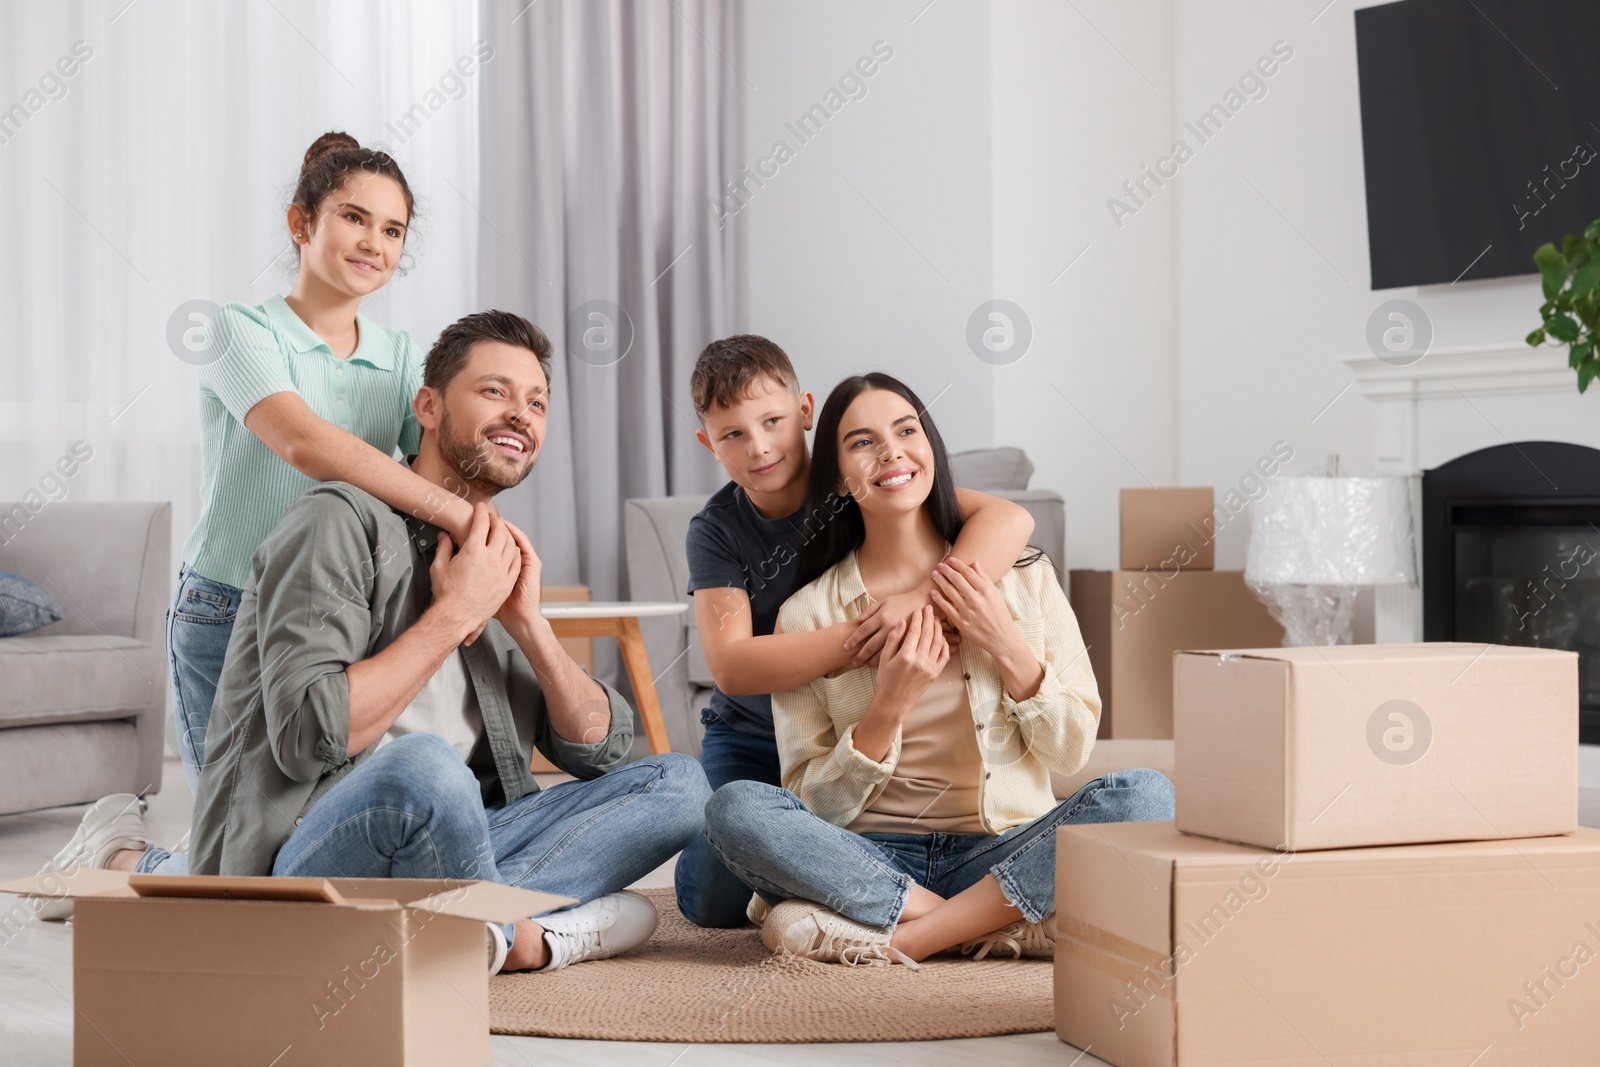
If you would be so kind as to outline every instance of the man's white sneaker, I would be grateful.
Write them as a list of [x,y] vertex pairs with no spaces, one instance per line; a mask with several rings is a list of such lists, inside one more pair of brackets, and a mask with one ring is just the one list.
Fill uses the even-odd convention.
[[[64,848],[47,863],[41,873],[73,871],[82,868],[105,869],[116,852],[126,849],[137,850],[148,847],[141,799],[134,794],[120,793],[105,796],[91,805],[84,815],[77,830]],[[71,916],[73,904],[71,898],[52,898],[39,901],[35,913],[43,921],[65,920]]]
[[1036,923],[1019,921],[960,945],[960,952],[978,961],[991,956],[997,958],[1053,958],[1055,949],[1056,921],[1055,912]]
[[898,962],[920,971],[920,965],[890,944],[892,931],[855,922],[817,903],[800,899],[789,899],[773,907],[762,926],[762,939],[767,948],[776,953],[788,953],[821,962],[838,962],[854,966],[883,966]]
[[557,970],[581,961],[609,958],[644,943],[655,931],[659,918],[654,906],[640,894],[624,890],[603,896],[584,905],[535,917],[534,921],[543,927],[550,954],[550,961],[542,970]]

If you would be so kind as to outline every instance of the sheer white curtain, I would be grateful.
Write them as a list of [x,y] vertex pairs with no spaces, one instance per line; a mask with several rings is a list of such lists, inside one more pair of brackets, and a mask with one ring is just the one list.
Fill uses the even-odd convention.
[[[501,510],[531,533],[550,581],[583,581],[596,599],[617,599],[626,589],[622,504],[628,498],[709,492],[726,479],[693,435],[699,425],[689,398],[689,372],[705,343],[732,332],[735,230],[721,227],[713,205],[737,169],[734,112],[741,87],[733,0],[484,0],[482,22],[500,53],[486,83],[482,110],[481,293],[486,304],[525,314],[548,332],[557,354],[550,430],[544,452],[527,482],[502,497]],[[596,642],[597,673],[616,678],[610,642]],[[608,331],[630,332],[626,353],[605,345]],[[684,670],[683,664],[652,664],[655,671]],[[585,344],[586,330],[602,341],[598,350]]]
[[[174,579],[179,549],[197,516],[200,469],[196,368],[177,356],[167,337],[172,313],[190,301],[257,301],[293,286],[294,261],[282,221],[305,148],[322,132],[342,128],[366,144],[385,142],[404,169],[421,211],[406,263],[412,267],[363,307],[374,320],[411,331],[425,352],[444,324],[480,306],[476,296],[478,112],[485,72],[502,60],[492,53],[485,63],[476,5],[371,0],[334,5],[293,0],[221,4],[199,0],[107,0],[95,3],[37,0],[0,6],[0,501],[18,501],[32,488],[44,499],[173,501]],[[93,447],[93,457],[60,489],[46,476],[79,438]]]

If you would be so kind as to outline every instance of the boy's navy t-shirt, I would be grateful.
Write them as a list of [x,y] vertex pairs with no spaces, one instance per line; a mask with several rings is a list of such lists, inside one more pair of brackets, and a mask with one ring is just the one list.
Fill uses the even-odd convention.
[[[690,594],[704,588],[738,588],[747,591],[750,602],[752,636],[772,635],[781,604],[795,591],[803,533],[803,506],[788,516],[774,520],[762,516],[739,484],[730,482],[711,496],[702,510],[691,520],[686,539]],[[770,694],[731,696],[714,687],[709,705],[714,714],[736,732],[769,740],[775,740]]]

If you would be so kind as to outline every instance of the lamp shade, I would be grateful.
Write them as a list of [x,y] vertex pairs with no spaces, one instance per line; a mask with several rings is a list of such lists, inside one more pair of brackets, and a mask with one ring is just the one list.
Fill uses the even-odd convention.
[[1268,494],[1253,505],[1251,535],[1246,564],[1246,579],[1255,585],[1378,585],[1416,582],[1415,547],[1408,478],[1398,477],[1339,477],[1283,476],[1270,483]]

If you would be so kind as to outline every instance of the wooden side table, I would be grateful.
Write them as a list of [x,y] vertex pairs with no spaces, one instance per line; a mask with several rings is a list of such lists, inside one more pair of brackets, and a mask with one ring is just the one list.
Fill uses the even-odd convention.
[[546,602],[541,603],[541,611],[558,637],[608,637],[616,640],[633,690],[636,704],[653,755],[671,751],[645,647],[637,620],[641,617],[679,614],[688,611],[688,605],[682,602]]

